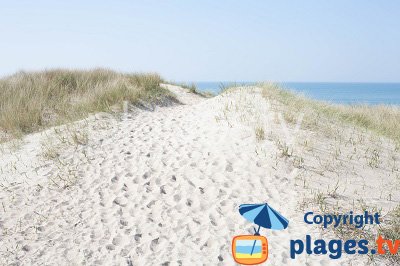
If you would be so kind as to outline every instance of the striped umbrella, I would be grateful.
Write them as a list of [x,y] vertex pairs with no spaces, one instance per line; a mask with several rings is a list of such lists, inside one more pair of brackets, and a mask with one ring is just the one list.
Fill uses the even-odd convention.
[[[287,228],[289,221],[275,210],[266,203],[264,204],[243,204],[239,206],[239,211],[241,215],[249,221],[258,225],[258,229],[256,231],[254,228],[255,235],[259,235],[260,227],[276,230],[282,230]],[[252,255],[256,241],[254,241],[253,247],[251,253]]]

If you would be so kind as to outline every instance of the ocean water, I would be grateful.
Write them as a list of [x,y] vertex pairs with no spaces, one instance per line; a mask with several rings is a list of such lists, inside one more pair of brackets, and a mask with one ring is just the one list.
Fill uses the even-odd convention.
[[[373,105],[378,104],[383,104],[400,105],[400,83],[368,83],[320,82],[280,82],[281,86],[287,89],[303,94],[308,97],[333,103],[350,104],[369,104]],[[237,84],[250,85],[255,83],[253,82],[234,82],[224,81],[222,82],[193,82],[200,91],[208,91],[217,94],[221,91],[221,85],[226,86]]]

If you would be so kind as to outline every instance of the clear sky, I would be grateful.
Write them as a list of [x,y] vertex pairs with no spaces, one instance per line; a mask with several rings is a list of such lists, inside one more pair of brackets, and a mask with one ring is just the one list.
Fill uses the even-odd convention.
[[0,1],[0,77],[21,70],[35,70],[58,67],[78,68],[105,67],[123,71],[152,71],[160,73],[166,79],[178,81],[260,81],[264,80],[279,81],[371,81],[400,82],[400,1],[395,0],[373,1],[358,1],[344,0],[324,1],[320,0],[270,1],[177,0],[173,1],[106,1],[70,0],[66,1],[48,0]]

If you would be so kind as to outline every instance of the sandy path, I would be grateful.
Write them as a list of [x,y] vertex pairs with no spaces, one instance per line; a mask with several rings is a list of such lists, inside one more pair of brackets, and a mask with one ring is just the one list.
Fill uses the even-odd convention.
[[[233,236],[253,231],[252,226],[238,214],[238,206],[243,203],[254,203],[267,202],[287,217],[290,222],[288,230],[277,232],[262,230],[270,242],[270,256],[269,261],[271,265],[338,265],[337,261],[331,261],[326,257],[311,256],[307,262],[304,255],[293,261],[289,256],[289,240],[311,233],[305,226],[296,210],[298,201],[296,189],[288,176],[292,170],[288,164],[282,163],[276,168],[268,157],[261,156],[255,152],[258,145],[252,128],[246,125],[233,126],[217,120],[226,104],[235,98],[219,97],[205,100],[176,88],[170,87],[185,104],[148,111],[137,111],[124,117],[121,121],[112,120],[107,128],[95,131],[98,120],[90,122],[89,143],[83,148],[67,149],[62,153],[79,177],[77,185],[64,189],[52,189],[47,177],[58,171],[53,165],[40,159],[40,146],[37,138],[44,138],[40,133],[27,138],[24,145],[12,156],[5,152],[2,156],[1,169],[2,184],[7,186],[0,191],[0,199],[4,207],[0,209],[0,226],[2,234],[0,241],[0,262],[7,264],[74,265],[79,264],[98,265],[234,265],[230,252],[230,243]],[[274,145],[266,141],[262,146],[273,154]],[[86,153],[85,159],[78,155],[83,149]]]

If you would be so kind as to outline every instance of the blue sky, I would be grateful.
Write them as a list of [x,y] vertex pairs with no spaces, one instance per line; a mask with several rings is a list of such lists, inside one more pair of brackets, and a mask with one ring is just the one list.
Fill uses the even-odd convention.
[[324,1],[214,1],[177,0],[173,1],[58,1],[1,1],[0,10],[0,77],[21,70],[37,70],[57,67],[80,68],[105,67],[127,72],[136,71],[155,71],[170,80],[213,81],[227,80],[238,81],[368,81],[395,82],[400,80],[400,1],[354,1],[346,0]]

